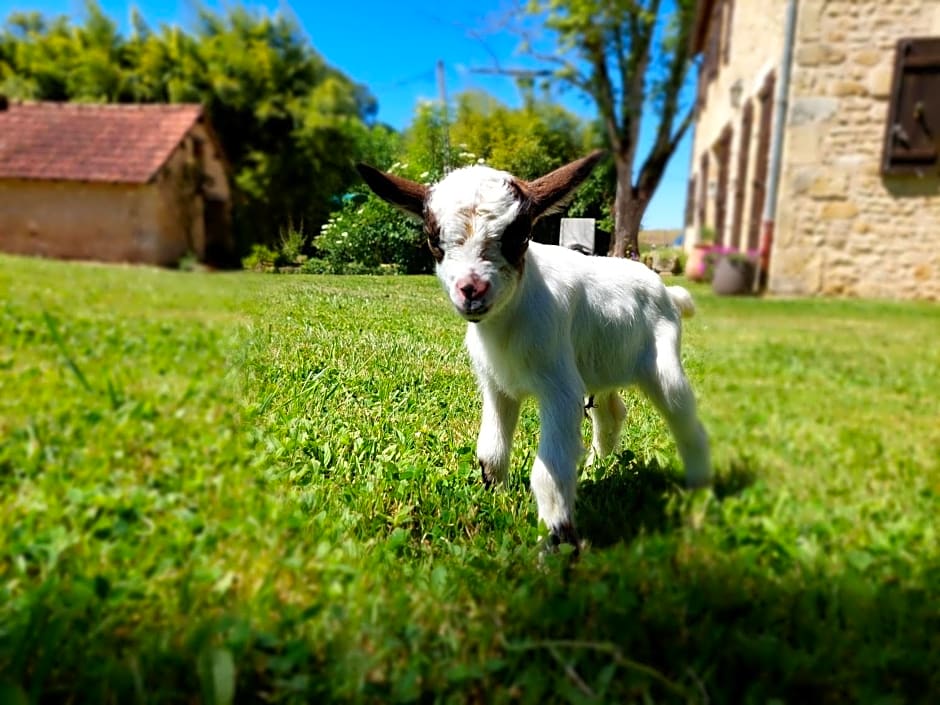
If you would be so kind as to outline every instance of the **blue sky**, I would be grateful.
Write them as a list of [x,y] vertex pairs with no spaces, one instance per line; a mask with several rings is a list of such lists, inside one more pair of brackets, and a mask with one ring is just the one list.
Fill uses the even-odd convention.
[[[412,0],[393,2],[386,0],[317,0],[313,2],[253,1],[243,3],[249,7],[290,13],[295,17],[320,55],[355,80],[368,86],[379,102],[378,119],[400,129],[408,125],[418,100],[437,97],[435,67],[438,59],[445,63],[447,91],[452,95],[468,89],[483,89],[510,105],[519,105],[519,95],[511,79],[474,73],[471,69],[492,66],[496,56],[503,66],[521,65],[515,36],[497,30],[499,19],[510,4],[509,0]],[[682,224],[691,142],[689,134],[675,154],[643,222],[646,228],[678,228]],[[125,29],[133,6],[138,8],[149,25],[174,24],[189,27],[196,16],[196,4],[190,0],[100,0],[100,6]],[[5,18],[13,11],[39,11],[50,16],[64,14],[80,20],[84,6],[84,0],[0,0],[0,17]],[[572,92],[561,99],[566,108],[585,117],[593,115],[590,102]],[[647,117],[641,144],[656,125]],[[231,4],[209,0],[203,4],[216,10]]]

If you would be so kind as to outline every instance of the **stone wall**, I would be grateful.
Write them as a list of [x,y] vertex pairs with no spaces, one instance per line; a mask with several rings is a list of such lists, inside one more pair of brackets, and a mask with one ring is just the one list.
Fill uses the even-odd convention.
[[903,37],[940,35],[940,0],[801,0],[799,10],[775,233],[771,256],[769,290],[780,295],[823,295],[940,300],[940,177],[883,177],[880,170],[897,40]]
[[12,253],[68,259],[90,259],[102,261],[172,264],[187,250],[186,236],[179,228],[166,223],[164,201],[157,185],[126,185],[74,182],[55,182],[35,180],[0,180],[0,250]]

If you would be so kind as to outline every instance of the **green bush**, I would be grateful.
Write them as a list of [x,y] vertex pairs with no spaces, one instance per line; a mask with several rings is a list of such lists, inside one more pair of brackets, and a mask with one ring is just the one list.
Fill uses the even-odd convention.
[[320,258],[311,258],[306,260],[300,265],[299,272],[305,274],[321,275],[323,274],[366,275],[395,274],[399,273],[398,269],[393,265],[370,266],[357,262],[344,262],[332,263],[328,260]]
[[400,272],[410,274],[432,272],[433,260],[428,249],[419,223],[372,194],[356,193],[346,198],[341,209],[333,213],[314,243],[317,253],[329,264],[331,271],[338,273],[352,273],[356,270],[374,272],[383,264],[391,264]]
[[[295,268],[304,266],[308,262],[308,257],[304,252],[309,237],[304,233],[302,226],[298,228],[289,223],[287,227],[280,229],[280,245],[277,250],[266,245],[256,243],[252,246],[250,254],[242,259],[242,267],[247,270],[274,273],[281,271],[296,271]],[[328,267],[323,271],[331,271]],[[310,270],[316,269],[315,264]]]
[[280,253],[281,257],[285,262],[292,263],[299,263],[303,262],[304,256],[304,250],[307,243],[308,237],[303,228],[303,222],[299,227],[295,227],[292,222],[289,222],[287,227],[280,230]]
[[329,262],[321,258],[314,257],[306,260],[300,267],[300,272],[304,274],[329,274],[334,273]]
[[678,274],[684,272],[687,258],[684,248],[680,247],[643,247],[640,252],[641,260],[649,266],[659,272],[667,271],[672,274]]
[[256,243],[252,246],[250,254],[243,258],[242,265],[244,269],[254,271],[273,271],[275,267],[282,263],[280,253],[265,245]]

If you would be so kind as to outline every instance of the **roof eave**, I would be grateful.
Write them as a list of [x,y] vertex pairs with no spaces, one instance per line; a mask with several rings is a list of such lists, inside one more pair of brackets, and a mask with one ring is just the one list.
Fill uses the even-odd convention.
[[73,184],[91,184],[125,186],[144,186],[153,182],[153,179],[124,179],[120,180],[112,179],[100,179],[52,177],[30,175],[0,174],[0,182],[5,181],[21,181],[54,183]]

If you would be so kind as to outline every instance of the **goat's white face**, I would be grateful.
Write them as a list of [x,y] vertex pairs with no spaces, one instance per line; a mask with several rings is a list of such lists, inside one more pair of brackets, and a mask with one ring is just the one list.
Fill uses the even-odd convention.
[[437,274],[457,312],[468,321],[477,322],[499,310],[512,298],[522,274],[533,223],[539,218],[563,207],[603,155],[599,150],[531,182],[520,181],[508,173],[481,166],[466,167],[453,172],[431,188],[382,172],[363,164],[358,165],[359,172],[373,191],[383,199],[423,219],[429,246],[437,262]]
[[511,299],[523,269],[524,258],[533,222],[524,209],[525,199],[523,191],[510,174],[485,167],[475,166],[453,172],[430,190],[424,217],[429,244],[438,262],[436,271],[452,303],[459,314],[469,321],[478,321],[500,308]]

